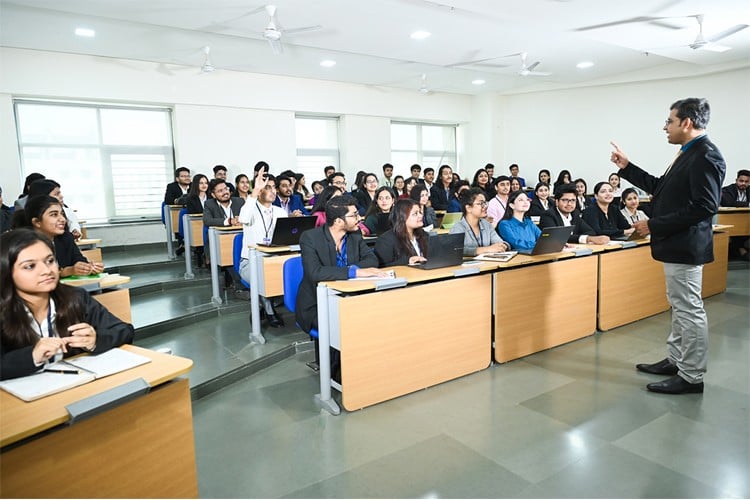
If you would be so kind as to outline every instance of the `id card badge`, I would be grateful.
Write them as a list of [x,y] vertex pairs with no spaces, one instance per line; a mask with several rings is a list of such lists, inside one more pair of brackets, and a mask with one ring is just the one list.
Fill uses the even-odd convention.
[[271,242],[271,239],[267,237],[264,237],[262,241],[262,244],[265,246],[270,246]]

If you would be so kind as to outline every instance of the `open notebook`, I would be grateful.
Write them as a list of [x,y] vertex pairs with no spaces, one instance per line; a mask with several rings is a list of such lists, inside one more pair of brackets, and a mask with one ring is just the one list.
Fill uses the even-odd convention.
[[[43,370],[32,375],[7,380],[0,382],[0,388],[25,401],[33,401],[87,383],[96,379],[104,377],[142,365],[152,361],[147,357],[118,348],[115,348],[98,355],[79,356],[75,358],[46,365]],[[46,370],[57,370],[60,372],[46,371]]]

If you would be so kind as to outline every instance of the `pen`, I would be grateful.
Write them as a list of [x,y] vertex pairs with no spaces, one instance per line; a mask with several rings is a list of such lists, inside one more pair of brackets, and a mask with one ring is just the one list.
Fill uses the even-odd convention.
[[45,369],[42,371],[51,373],[68,374],[77,374],[81,373],[77,370],[69,369]]

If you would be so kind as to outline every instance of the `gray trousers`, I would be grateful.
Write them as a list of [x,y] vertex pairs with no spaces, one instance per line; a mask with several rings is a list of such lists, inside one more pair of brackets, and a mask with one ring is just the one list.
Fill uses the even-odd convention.
[[703,266],[669,263],[664,263],[664,272],[666,280],[667,299],[672,308],[671,332],[667,340],[669,360],[677,366],[679,376],[691,383],[701,382],[706,371],[708,348],[708,329],[707,318],[701,296]]
[[[239,274],[242,279],[249,284],[251,281],[251,270],[250,263],[249,259],[242,258],[240,262],[239,269]],[[260,305],[267,314],[274,314],[273,306],[271,300],[259,294],[259,299]]]

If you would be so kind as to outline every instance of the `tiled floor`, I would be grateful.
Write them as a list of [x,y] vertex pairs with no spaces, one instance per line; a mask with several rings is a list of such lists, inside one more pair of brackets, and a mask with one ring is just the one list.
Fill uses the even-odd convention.
[[750,351],[748,269],[744,263],[733,263],[727,293],[706,300],[711,328],[709,371],[704,395],[666,396],[646,392],[645,384],[660,378],[635,372],[634,363],[664,358],[668,313],[515,361],[360,411],[333,416],[318,410],[312,400],[318,381],[305,364],[313,354],[303,353],[193,403],[200,497],[291,497],[324,498],[388,497],[671,498],[741,498],[750,496]]

